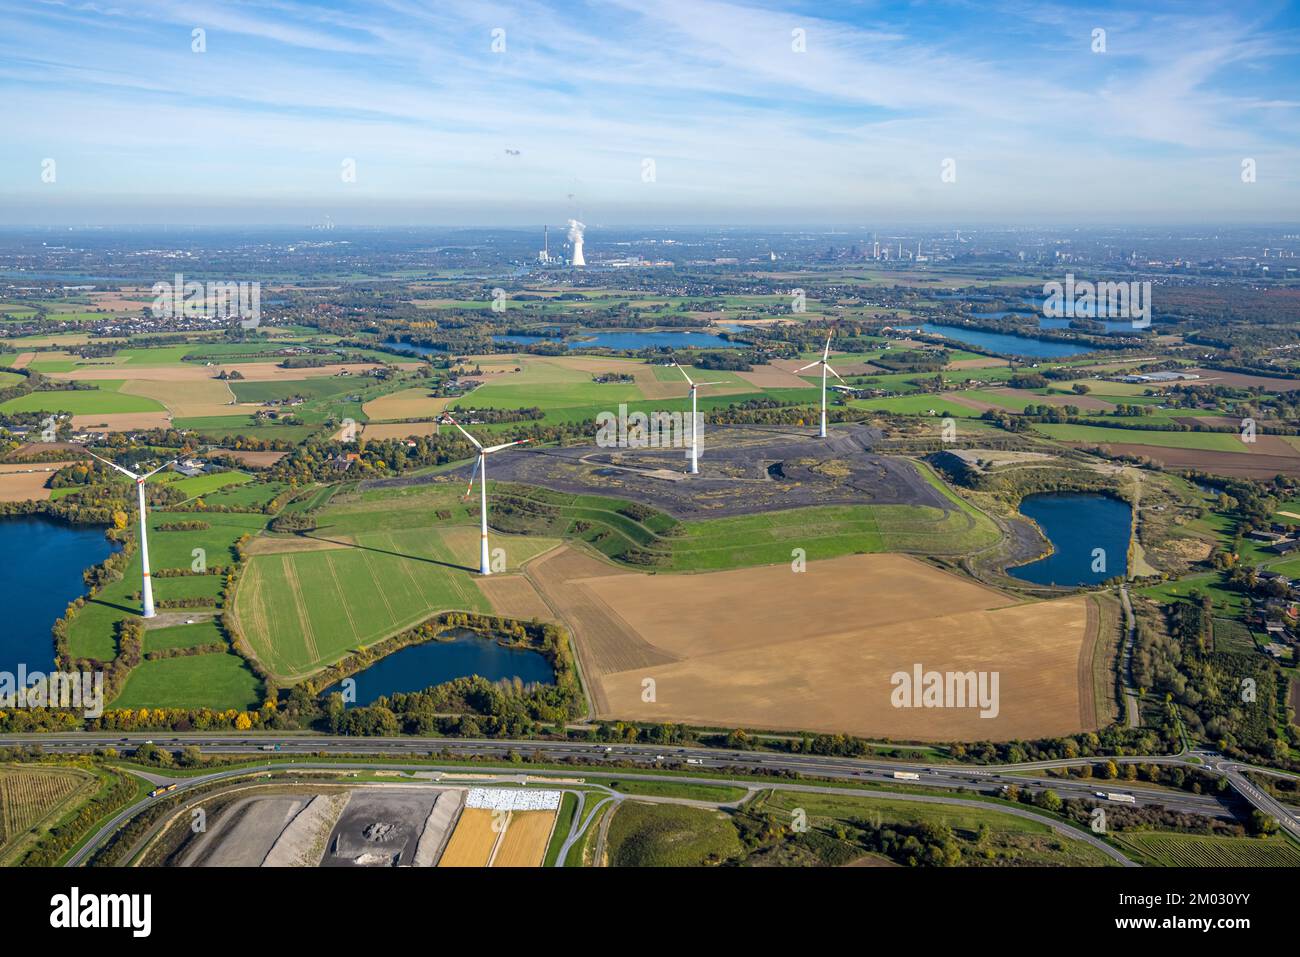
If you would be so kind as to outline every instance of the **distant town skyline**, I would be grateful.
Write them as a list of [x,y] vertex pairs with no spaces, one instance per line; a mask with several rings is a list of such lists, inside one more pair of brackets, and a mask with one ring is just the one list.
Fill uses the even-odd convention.
[[220,3],[211,0],[19,4],[0,1],[0,94],[6,102],[0,154],[0,225],[157,224],[516,225],[581,219],[589,224],[1108,223],[1266,223],[1295,218],[1300,202],[1300,20],[1295,4],[1153,3],[1140,12],[1109,4],[722,3],[709,0],[612,1],[596,4],[528,2]]

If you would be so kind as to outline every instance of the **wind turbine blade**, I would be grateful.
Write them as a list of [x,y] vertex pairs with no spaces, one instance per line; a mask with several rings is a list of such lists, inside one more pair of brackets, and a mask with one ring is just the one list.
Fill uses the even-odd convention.
[[828,335],[823,355],[823,362],[827,361],[829,356],[829,348],[833,334],[833,333]]
[[679,364],[674,361],[673,366],[679,370],[689,384],[694,385],[696,384],[693,381],[685,371]]
[[527,443],[531,441],[530,439],[524,439],[498,445],[483,449],[484,455],[489,454],[514,446]]
[[481,455],[476,458],[467,490],[463,499],[468,499],[469,495],[471,494],[474,482],[479,470],[479,467],[483,460]]
[[796,374],[802,372],[820,365],[822,360],[818,360],[796,370],[795,369]]
[[845,381],[842,376],[826,363],[826,370],[833,375],[842,382],[846,382]]
[[697,386],[710,386],[714,385],[729,384],[724,381],[720,380],[711,381],[696,383]]
[[465,430],[453,419],[449,419],[454,426],[478,449],[481,451],[483,447],[481,445],[476,439]]
[[167,468],[179,460],[174,460],[167,462],[153,470],[140,477],[140,482]]
[[134,480],[138,480],[139,476],[125,468],[84,448],[83,449],[88,455],[109,466]]

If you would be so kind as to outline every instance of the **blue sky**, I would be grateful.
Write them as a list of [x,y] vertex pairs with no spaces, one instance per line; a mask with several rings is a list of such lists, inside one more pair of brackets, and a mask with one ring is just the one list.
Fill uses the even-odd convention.
[[[568,217],[608,223],[1137,222],[1255,222],[1297,219],[1300,198],[1300,11],[1288,3],[794,3],[693,0],[607,0],[599,3],[472,0],[375,0],[323,3],[223,0],[0,0],[0,223],[313,223],[521,224]],[[1256,182],[1242,183],[1241,163],[1255,161]],[[205,31],[206,52],[192,52],[194,29]],[[1105,53],[1092,51],[1096,29],[1105,30]],[[504,30],[504,52],[493,52],[493,30]],[[947,159],[954,160],[955,182],[940,178]],[[41,181],[45,160],[53,160],[54,182]],[[355,182],[342,176],[346,160],[355,162]]]

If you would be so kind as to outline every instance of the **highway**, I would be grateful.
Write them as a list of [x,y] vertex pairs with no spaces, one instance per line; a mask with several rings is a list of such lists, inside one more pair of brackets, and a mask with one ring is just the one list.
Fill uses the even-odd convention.
[[[40,746],[49,753],[85,753],[108,746],[126,753],[148,742],[174,750],[193,744],[208,754],[268,755],[263,749],[273,745],[279,758],[293,757],[292,767],[339,767],[339,763],[317,765],[310,759],[333,755],[359,756],[348,768],[377,768],[385,765],[362,760],[366,755],[428,758],[436,766],[438,760],[507,759],[511,751],[550,764],[576,764],[592,775],[632,776],[643,770],[671,769],[698,773],[676,779],[704,783],[727,783],[726,773],[812,776],[864,784],[926,787],[991,794],[1008,784],[1033,793],[1051,789],[1063,798],[1097,800],[1097,792],[1132,794],[1135,806],[1162,806],[1174,811],[1227,818],[1243,809],[1213,795],[1178,791],[1124,780],[1061,778],[1035,773],[1093,763],[1106,758],[1083,758],[993,766],[951,765],[675,746],[554,741],[401,737],[364,738],[297,733],[281,735],[204,733],[94,734],[77,733],[0,735],[0,746]],[[1211,752],[1189,752],[1179,755],[1111,757],[1117,764],[1138,763],[1175,764],[1223,775],[1240,798],[1275,818],[1290,833],[1300,839],[1298,814],[1249,783],[1243,772],[1280,773],[1226,760]],[[80,864],[96,845],[149,803],[148,799],[119,812],[73,860]],[[242,767],[184,779],[182,789],[249,772]],[[908,799],[958,803],[962,798],[937,795],[908,795]],[[573,773],[541,770],[529,763],[519,771],[535,777]],[[917,780],[901,781],[893,777],[895,771],[915,772]],[[793,779],[781,786],[799,790],[816,787]],[[450,774],[466,769],[447,764],[440,769]],[[575,825],[569,845],[582,833]],[[283,759],[267,767],[284,767]],[[625,761],[640,767],[620,767]]]
[[[1218,798],[1116,780],[1064,778],[1032,775],[1033,771],[1095,763],[1097,759],[1078,759],[986,767],[903,762],[691,747],[484,739],[363,738],[340,736],[296,735],[277,736],[204,734],[69,734],[0,736],[0,745],[40,745],[52,753],[82,753],[107,746],[129,751],[149,741],[175,750],[192,744],[211,754],[260,754],[268,743],[279,744],[279,755],[321,756],[334,754],[506,759],[511,750],[552,764],[579,761],[586,765],[612,764],[607,773],[622,773],[614,762],[629,761],[649,767],[681,766],[682,770],[719,771],[733,768],[743,773],[796,774],[873,783],[909,784],[944,788],[994,790],[1006,784],[1035,792],[1050,788],[1064,797],[1094,798],[1097,791],[1120,791],[1133,794],[1138,805],[1155,804],[1190,813],[1223,816],[1231,812]],[[1185,763],[1182,759],[1159,756],[1115,760]],[[901,782],[892,777],[896,770],[919,774],[917,781]]]

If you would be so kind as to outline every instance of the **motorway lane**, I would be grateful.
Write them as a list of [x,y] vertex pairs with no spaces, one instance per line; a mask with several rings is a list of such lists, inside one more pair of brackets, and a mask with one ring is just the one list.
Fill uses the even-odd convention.
[[[79,753],[109,746],[128,751],[148,742],[173,749],[195,744],[209,753],[260,754],[269,741],[279,746],[278,755],[377,754],[436,757],[444,753],[460,758],[481,757],[504,759],[510,750],[535,754],[552,764],[581,759],[595,772],[633,776],[636,770],[601,766],[605,761],[626,760],[651,766],[700,771],[738,769],[778,775],[791,772],[865,783],[909,784],[941,788],[978,790],[990,794],[1009,783],[1034,793],[1049,788],[1065,798],[1096,799],[1096,791],[1132,794],[1137,805],[1157,805],[1181,812],[1215,816],[1230,816],[1229,807],[1217,798],[1104,779],[1062,779],[1010,773],[1093,763],[1096,759],[1033,762],[995,767],[938,766],[809,755],[790,755],[684,747],[665,748],[646,745],[596,745],[580,742],[516,741],[478,739],[357,738],[299,734],[278,736],[193,733],[155,736],[71,733],[54,735],[0,735],[0,745],[39,744],[51,753]],[[1288,811],[1240,777],[1207,760],[1201,768],[1226,774],[1235,789],[1253,804],[1276,817]],[[1120,763],[1144,762],[1192,765],[1186,756],[1137,756],[1113,759]],[[144,800],[120,813],[102,830],[107,834],[149,803]],[[183,789],[224,776],[249,773],[246,767],[188,779]],[[918,774],[917,780],[904,782],[892,777],[899,769]],[[708,783],[719,779],[685,777],[678,780]],[[537,777],[569,773],[527,770]],[[1278,817],[1288,830],[1298,826],[1293,814],[1288,822]],[[309,761],[294,766],[310,767]]]
[[[129,750],[150,741],[162,747],[178,748],[193,744],[212,754],[260,753],[269,741],[280,745],[280,755],[355,754],[392,754],[434,757],[447,753],[453,756],[505,759],[511,750],[558,764],[576,758],[598,766],[602,761],[627,760],[654,766],[677,763],[682,770],[714,770],[731,767],[777,775],[789,772],[843,779],[862,779],[879,783],[908,783],[947,788],[980,788],[988,791],[1009,783],[1036,792],[1050,787],[1063,797],[1095,799],[1096,791],[1117,791],[1132,794],[1140,805],[1156,804],[1191,813],[1222,816],[1231,815],[1228,806],[1213,797],[1102,779],[1071,779],[1012,775],[1010,771],[1029,771],[1096,763],[1096,758],[1037,762],[993,767],[933,766],[902,762],[686,747],[662,747],[634,744],[598,745],[582,742],[522,741],[471,739],[365,738],[309,735],[265,736],[192,733],[152,737],[143,734],[95,735],[73,734],[0,736],[0,744],[39,744],[52,752],[82,752],[108,746]],[[1146,762],[1187,764],[1185,758],[1154,756],[1113,759],[1118,763]],[[898,782],[892,774],[901,770],[919,774],[916,782]]]

